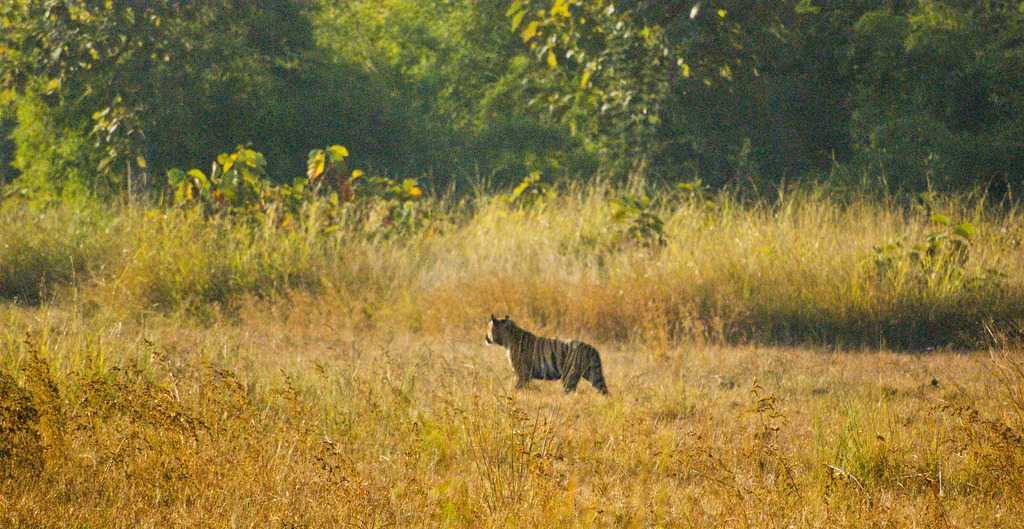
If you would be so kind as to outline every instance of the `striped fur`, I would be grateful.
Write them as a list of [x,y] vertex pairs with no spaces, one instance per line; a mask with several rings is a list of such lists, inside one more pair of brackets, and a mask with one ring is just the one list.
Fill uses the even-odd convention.
[[496,345],[507,348],[511,365],[517,376],[516,388],[523,388],[531,379],[550,380],[561,380],[565,392],[574,392],[581,377],[587,380],[602,394],[607,394],[608,390],[604,379],[599,352],[595,348],[581,341],[564,342],[556,339],[539,337],[519,327],[509,318],[497,319],[492,314],[485,342],[491,345]]

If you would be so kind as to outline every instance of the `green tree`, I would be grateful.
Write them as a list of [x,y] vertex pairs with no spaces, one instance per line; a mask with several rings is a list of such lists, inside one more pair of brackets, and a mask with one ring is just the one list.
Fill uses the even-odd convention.
[[760,174],[790,177],[827,166],[834,154],[847,152],[843,103],[850,89],[842,58],[851,9],[833,9],[824,13],[805,0],[763,3],[724,0],[717,2],[655,2],[599,0],[517,0],[509,11],[512,23],[537,59],[538,74],[547,78],[544,100],[548,111],[566,121],[577,131],[599,145],[610,160],[633,160],[632,166],[619,170],[644,170],[667,176],[700,176],[712,184],[748,180]]
[[591,167],[588,156],[577,148],[566,127],[529,109],[526,104],[535,91],[529,80],[529,64],[518,36],[509,30],[503,3],[484,0],[445,0],[427,3],[417,0],[355,0],[345,3],[323,2],[317,16],[317,41],[332,57],[359,65],[388,95],[388,108],[405,119],[394,119],[389,123],[403,128],[383,131],[379,136],[403,138],[401,144],[394,147],[391,168],[400,172],[432,174],[435,185],[444,185],[465,176],[484,175],[502,183],[517,182],[530,170],[585,172]]
[[[19,131],[19,169],[33,181],[60,180],[68,175],[34,163],[38,159],[27,148],[59,154],[66,166],[76,166],[75,178],[87,178],[90,173],[103,177],[85,184],[101,191],[143,185],[172,165],[194,165],[235,144],[250,141],[276,159],[294,158],[295,171],[300,170],[303,153],[293,151],[305,136],[306,117],[324,113],[318,98],[308,99],[311,73],[317,60],[305,3],[298,0],[223,0],[204,2],[106,0],[76,1],[13,0],[0,6],[0,50],[5,68],[0,83],[24,96],[18,98],[20,112],[40,118],[43,125],[19,120],[19,126],[34,130]],[[70,130],[75,137],[84,129],[90,141],[69,145],[48,145],[62,140]]]
[[985,187],[1000,192],[1024,182],[1024,42],[1024,5],[991,1],[976,2],[920,0],[903,9],[879,9],[866,13],[854,24],[853,68],[857,81],[853,99],[852,134],[858,164],[870,174],[885,178],[890,187],[914,190]]
[[697,176],[712,184],[774,184],[780,180],[825,173],[836,163],[850,167],[846,174],[868,174],[895,188],[962,187],[1021,178],[1021,106],[1022,8],[1015,2],[944,0],[870,2],[866,0],[754,2],[741,1],[516,0],[508,12],[512,26],[534,56],[533,76],[543,79],[537,103],[599,150],[621,172],[641,170],[666,177]]

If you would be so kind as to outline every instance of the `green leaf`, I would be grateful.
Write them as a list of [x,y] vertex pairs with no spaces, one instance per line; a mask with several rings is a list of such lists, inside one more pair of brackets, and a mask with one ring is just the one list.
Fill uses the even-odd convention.
[[405,195],[412,198],[416,198],[422,196],[422,190],[415,179],[404,179],[402,186],[402,190]]
[[947,216],[940,214],[933,214],[930,219],[932,223],[945,226],[949,226],[952,224],[952,220]]
[[569,7],[568,0],[555,0],[553,5],[550,11],[551,16],[561,16],[566,18],[570,17]]
[[343,160],[349,156],[349,151],[344,147],[340,145],[333,145],[327,148],[328,153],[332,162],[339,162]]
[[513,0],[510,4],[509,8],[506,11],[506,16],[511,16],[515,13],[526,10],[523,4],[527,1],[525,0]]
[[959,236],[965,239],[969,239],[975,235],[976,231],[975,227],[970,223],[968,222],[964,222],[957,225],[954,229],[954,233]]
[[185,181],[186,176],[185,172],[180,169],[176,168],[172,168],[167,172],[167,176],[168,184],[172,187],[176,187]]
[[537,35],[539,28],[539,21],[531,21],[523,31],[520,35],[523,42],[529,42],[533,37]]
[[183,182],[177,186],[175,190],[174,199],[175,204],[182,204],[192,200],[193,196],[193,188],[190,182]]
[[314,181],[322,175],[324,171],[326,159],[325,151],[320,149],[316,149],[312,151],[311,150],[308,161],[307,175],[311,181]]
[[207,191],[209,188],[209,181],[206,175],[201,171],[197,169],[191,169],[187,174],[187,176],[191,177],[198,185],[202,190]]
[[521,10],[516,13],[512,18],[512,23],[511,27],[512,31],[516,31],[520,25],[527,12],[526,10]]
[[230,171],[234,163],[235,157],[231,156],[226,153],[222,153],[217,156],[217,162],[220,166],[222,171],[226,173],[226,172]]
[[795,7],[795,12],[799,14],[815,14],[820,12],[821,7],[812,5],[812,0],[801,0]]
[[581,77],[580,82],[580,88],[587,88],[589,85],[589,83],[592,73],[591,69],[588,66],[584,71]]

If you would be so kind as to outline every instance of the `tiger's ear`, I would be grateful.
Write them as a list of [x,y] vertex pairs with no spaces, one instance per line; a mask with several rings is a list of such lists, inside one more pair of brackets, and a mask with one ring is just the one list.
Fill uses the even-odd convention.
[[492,312],[490,317],[492,322],[498,321],[497,320]]
[[510,316],[507,312],[504,318],[505,322],[506,321],[510,319]]

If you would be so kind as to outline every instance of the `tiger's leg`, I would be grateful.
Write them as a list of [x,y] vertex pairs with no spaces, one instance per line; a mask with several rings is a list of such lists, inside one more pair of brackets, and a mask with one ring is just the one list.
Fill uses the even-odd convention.
[[562,381],[565,393],[569,393],[575,391],[582,373],[579,367],[579,353],[575,348],[571,351],[566,353],[565,364],[562,373]]
[[515,372],[516,372],[517,380],[515,385],[515,389],[522,389],[527,385],[531,378],[531,374],[529,370],[529,366],[525,365],[521,365],[516,367]]
[[599,359],[595,356],[594,361],[588,369],[584,376],[593,386],[599,392],[606,395],[608,394],[608,389],[604,379],[602,370]]
[[515,389],[521,389],[525,387],[530,380],[530,376],[525,376],[521,373],[517,373],[517,380],[515,385]]

